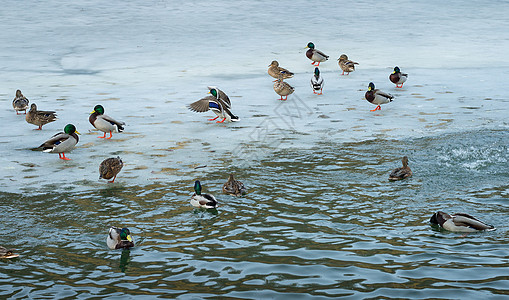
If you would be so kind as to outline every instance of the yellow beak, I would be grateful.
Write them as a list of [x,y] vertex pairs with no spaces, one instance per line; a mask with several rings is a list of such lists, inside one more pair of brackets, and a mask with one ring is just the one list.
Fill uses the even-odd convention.
[[79,134],[80,135],[81,135],[76,129],[75,133]]
[[95,112],[95,110],[93,110],[90,114],[96,113]]
[[130,243],[131,242],[133,241],[131,235],[127,235],[127,239]]

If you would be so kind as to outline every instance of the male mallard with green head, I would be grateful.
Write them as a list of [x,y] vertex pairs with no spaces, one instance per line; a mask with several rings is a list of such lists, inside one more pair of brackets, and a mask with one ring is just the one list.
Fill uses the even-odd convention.
[[395,66],[393,71],[389,76],[390,81],[396,85],[396,88],[402,88],[404,83],[407,79],[409,74],[401,73],[399,66]]
[[29,112],[27,113],[25,118],[28,123],[38,126],[37,130],[42,130],[42,126],[49,123],[54,121],[58,119],[57,118],[55,111],[43,111],[37,110],[37,105],[34,103],[32,103]]
[[223,186],[223,192],[227,194],[233,195],[239,197],[245,194],[246,193],[246,189],[244,185],[241,181],[235,179],[233,174],[230,174],[228,180]]
[[15,254],[13,249],[6,249],[5,247],[1,246],[0,247],[0,258],[14,258],[20,256],[17,254]]
[[[104,107],[101,105],[96,105],[91,113],[89,117],[89,122],[96,128],[104,132],[104,135],[97,138],[111,139],[112,135],[112,132],[116,131],[120,133],[124,130],[124,122],[118,121],[109,116],[104,114]],[[109,133],[109,137],[106,138],[106,133],[110,132]]]
[[131,236],[130,230],[127,228],[120,228],[114,227],[112,226],[109,230],[109,231],[106,242],[108,247],[113,250],[116,249],[128,249],[132,247],[134,247],[134,240]]
[[315,45],[311,42],[309,42],[306,47],[306,48],[310,48],[306,51],[306,55],[310,60],[314,61],[310,64],[315,65],[315,63],[317,63],[316,66],[319,66],[321,61],[322,62],[328,60],[329,56],[320,51],[316,49],[315,50]]
[[378,89],[375,89],[375,86],[373,82],[370,82],[368,86],[368,90],[365,94],[365,98],[371,103],[377,105],[377,107],[371,111],[381,110],[381,104],[385,104],[390,102],[393,101],[394,96],[388,93],[386,93]]
[[24,96],[20,90],[17,90],[16,93],[15,97],[13,100],[12,105],[18,115],[19,113],[19,111],[24,111],[26,115],[26,111],[28,108],[29,100]]
[[195,192],[192,197],[190,202],[192,206],[200,208],[204,208],[211,209],[216,208],[218,203],[216,199],[213,195],[209,194],[202,193],[202,188],[201,184],[199,180],[196,180],[194,186],[194,190]]
[[409,166],[408,165],[408,158],[409,157],[405,156],[402,159],[402,167],[396,168],[391,172],[389,176],[389,180],[394,181],[401,180],[406,178],[412,176],[412,172]]
[[100,165],[99,167],[99,171],[100,175],[99,179],[103,178],[104,179],[108,180],[112,178],[114,178],[108,183],[113,183],[115,180],[117,175],[121,170],[123,166],[123,162],[119,156],[105,159]]
[[359,63],[349,60],[347,55],[346,54],[342,54],[338,59],[338,64],[343,72],[342,73],[341,75],[345,75],[345,72],[347,72],[346,76],[347,75],[349,75],[349,73],[354,71],[355,69],[355,64],[357,64]]
[[324,82],[323,78],[320,73],[320,71],[318,67],[315,67],[314,73],[312,78],[311,79],[311,86],[313,90],[313,93],[318,95],[322,95],[323,92],[322,91],[324,86]]
[[191,111],[200,113],[205,112],[210,110],[214,112],[217,116],[214,118],[207,120],[211,121],[215,120],[221,116],[222,120],[215,123],[223,123],[224,121],[233,122],[239,121],[241,119],[239,117],[234,115],[231,111],[231,103],[227,95],[222,91],[215,87],[208,87],[211,95],[203,98],[190,104],[188,107]]
[[59,153],[59,158],[65,160],[71,160],[65,156],[65,152],[68,152],[73,149],[78,142],[79,141],[78,132],[73,124],[67,124],[64,128],[64,132],[57,133],[51,138],[43,143],[38,147],[43,149],[43,152],[55,153]]
[[464,213],[458,213],[450,215],[441,211],[437,211],[439,212],[434,213],[430,219],[430,223],[437,225],[446,230],[456,232],[467,232],[488,231],[492,231],[497,229],[494,226],[487,224],[468,214]]
[[[273,88],[276,93],[282,97],[278,100],[288,100],[287,99],[288,95],[292,94],[295,90],[291,85],[286,82],[284,82],[282,76],[279,76],[277,81],[274,83]],[[283,96],[285,96],[285,98],[283,99]]]
[[279,76],[280,75],[284,78],[282,79],[292,78],[294,74],[288,70],[284,68],[279,66],[279,64],[275,59],[269,66],[268,73],[270,76],[277,79]]

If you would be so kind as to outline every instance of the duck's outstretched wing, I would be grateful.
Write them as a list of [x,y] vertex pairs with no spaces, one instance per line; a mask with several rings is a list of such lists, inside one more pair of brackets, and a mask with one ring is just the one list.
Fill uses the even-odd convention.
[[189,105],[188,106],[189,109],[194,112],[205,112],[209,110],[209,102],[211,101],[215,101],[216,99],[214,96],[210,95],[192,103]]

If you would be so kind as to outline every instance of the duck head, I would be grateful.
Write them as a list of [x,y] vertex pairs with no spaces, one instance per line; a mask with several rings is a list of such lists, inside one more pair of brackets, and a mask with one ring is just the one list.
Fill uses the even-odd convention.
[[80,134],[76,129],[76,127],[72,124],[67,124],[64,128],[64,132],[69,135],[75,133]]
[[201,184],[199,180],[196,180],[194,184],[194,188],[196,195],[201,195],[202,188]]
[[104,109],[102,105],[96,105],[91,113],[91,114],[96,113],[100,115],[104,114]]

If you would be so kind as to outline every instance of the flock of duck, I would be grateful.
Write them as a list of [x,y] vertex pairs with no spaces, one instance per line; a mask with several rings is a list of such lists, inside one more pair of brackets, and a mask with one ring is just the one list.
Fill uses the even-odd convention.
[[[208,86],[210,95],[192,103],[187,107],[194,112],[206,112],[210,110],[216,114],[216,118],[208,119],[212,121],[221,118],[217,123],[237,121],[241,120],[231,112],[231,102],[226,93],[214,86]],[[485,223],[466,213],[448,214],[438,210],[430,219],[430,223],[446,230],[457,232],[471,232],[496,230],[494,226]],[[67,124],[62,132],[57,133],[39,146],[44,152],[58,153],[61,160],[70,160],[65,154],[73,149],[79,140],[79,133],[73,124]],[[36,104],[32,103],[28,112],[29,101],[18,89],[12,104],[17,115],[24,110],[26,122],[38,126],[35,130],[42,130],[42,126],[58,119],[55,112],[38,110]],[[104,106],[96,105],[90,115],[89,122],[97,129],[105,134],[99,137],[107,140],[112,138],[112,132],[123,132],[125,123],[104,114]],[[283,80],[294,77],[294,73],[280,66],[275,59],[268,67],[268,74],[275,79],[273,89],[280,96],[280,100],[285,101],[296,89]],[[319,69],[320,63],[328,60],[329,56],[315,48],[314,43],[310,42],[307,45],[306,57],[310,59],[315,67],[310,83],[314,94],[323,95],[324,81]],[[134,247],[134,241],[128,228],[110,227],[106,240],[107,246],[111,249],[117,249]],[[194,192],[190,202],[192,206],[204,209],[216,209],[218,204],[216,199],[212,194],[203,193],[200,181],[196,180],[194,184]],[[100,179],[112,180],[107,182],[112,183],[123,167],[123,163],[120,157],[111,157],[102,161],[99,167]],[[392,95],[375,88],[374,82],[370,82],[364,98],[371,103],[377,105],[372,111],[380,110],[382,105],[390,102],[394,99]],[[228,180],[223,186],[223,192],[232,195],[239,197],[245,194],[247,190],[242,182],[237,180],[230,174]],[[393,170],[388,177],[392,181],[401,180],[412,176],[412,172],[408,164],[408,156],[403,156],[402,161],[402,166]],[[349,75],[358,63],[348,59],[347,54],[342,54],[338,59],[338,63],[343,75]],[[401,72],[397,65],[389,76],[389,80],[396,85],[396,88],[402,88],[409,75]],[[0,258],[10,258],[19,257],[12,250],[0,246]]]

